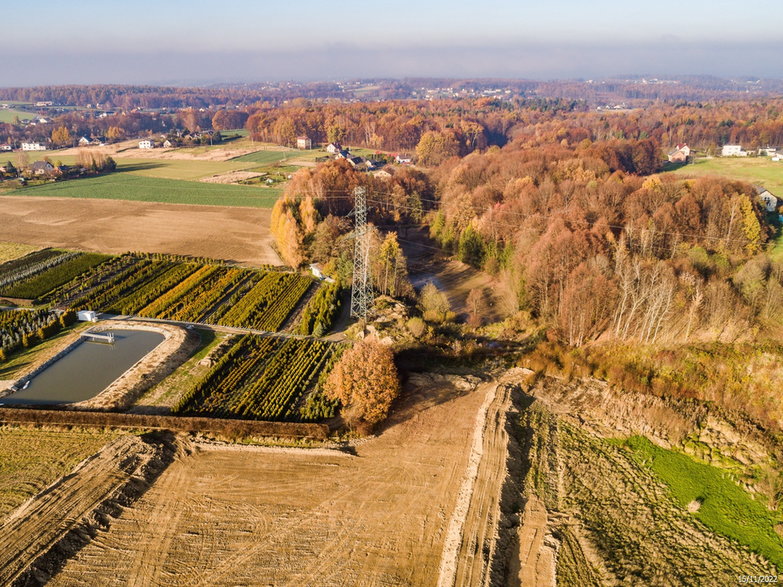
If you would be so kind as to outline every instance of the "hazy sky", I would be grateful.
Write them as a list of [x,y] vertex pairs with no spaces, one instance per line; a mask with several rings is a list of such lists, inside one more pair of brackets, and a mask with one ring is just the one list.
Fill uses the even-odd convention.
[[0,82],[4,86],[50,83],[260,81],[266,79],[325,79],[354,77],[451,76],[497,76],[542,78],[587,77],[617,74],[699,73],[782,77],[783,3],[770,0],[661,0],[640,2],[612,0],[471,0],[398,0],[391,2],[329,2],[325,0],[136,0],[132,2],[104,0],[38,0],[33,11],[23,2],[5,2],[2,12],[6,25],[0,38],[0,55],[5,56]]

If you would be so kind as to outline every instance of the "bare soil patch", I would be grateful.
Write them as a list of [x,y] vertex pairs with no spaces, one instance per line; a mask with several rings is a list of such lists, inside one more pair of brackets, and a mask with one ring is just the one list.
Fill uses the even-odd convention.
[[188,584],[215,585],[260,584],[291,585],[433,585],[437,583],[439,563],[458,487],[465,475],[473,427],[485,394],[458,389],[453,382],[441,379],[410,391],[397,415],[380,436],[356,444],[354,456],[327,452],[238,450],[213,446],[174,462],[146,494],[65,565],[52,584],[149,585]]
[[114,200],[85,200],[66,198],[3,196],[0,200],[0,240],[15,242],[38,246],[51,246],[118,254],[129,251],[155,252],[217,258],[253,265],[271,264],[278,265],[282,263],[272,247],[273,239],[269,230],[270,210],[257,208],[198,206]]
[[234,171],[228,173],[202,178],[199,181],[206,183],[227,184],[232,184],[240,182],[240,181],[254,178],[262,176],[263,174],[255,172],[243,171]]

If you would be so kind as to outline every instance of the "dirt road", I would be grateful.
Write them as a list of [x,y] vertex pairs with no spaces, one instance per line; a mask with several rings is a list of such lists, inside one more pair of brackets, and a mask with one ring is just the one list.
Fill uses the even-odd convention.
[[70,561],[54,580],[53,585],[93,584],[110,585],[235,585],[239,584],[316,585],[434,585],[457,490],[464,477],[477,412],[485,396],[440,379],[413,391],[383,434],[356,445],[356,455],[300,452],[275,453],[261,450],[209,447],[173,463],[148,493]]
[[129,251],[155,252],[219,258],[253,265],[268,264],[282,264],[271,245],[273,240],[269,230],[269,210],[254,208],[198,206],[111,200],[98,200],[2,196],[0,200],[0,240],[39,246],[54,246],[109,253],[121,253]]

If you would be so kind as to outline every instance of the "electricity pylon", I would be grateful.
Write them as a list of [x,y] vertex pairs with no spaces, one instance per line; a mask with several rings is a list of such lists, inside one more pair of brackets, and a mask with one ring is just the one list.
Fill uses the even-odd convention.
[[353,279],[351,295],[351,316],[365,320],[373,301],[371,281],[369,273],[369,261],[370,243],[367,223],[366,190],[362,187],[357,187],[354,192],[355,202],[354,210],[355,226],[354,233],[355,237],[354,258]]

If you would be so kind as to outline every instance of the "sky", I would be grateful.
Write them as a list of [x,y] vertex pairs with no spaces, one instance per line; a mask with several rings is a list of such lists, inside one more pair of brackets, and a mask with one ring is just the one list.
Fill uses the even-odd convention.
[[381,2],[328,2],[324,0],[70,0],[38,0],[33,11],[26,3],[4,1],[0,12],[7,23],[0,38],[0,53],[4,58],[0,86],[77,83],[203,83],[425,76],[464,77],[507,77],[541,79],[588,78],[626,74],[650,75],[701,74],[733,76],[782,77],[783,3],[770,0],[661,0],[636,2],[613,0],[432,0]]

